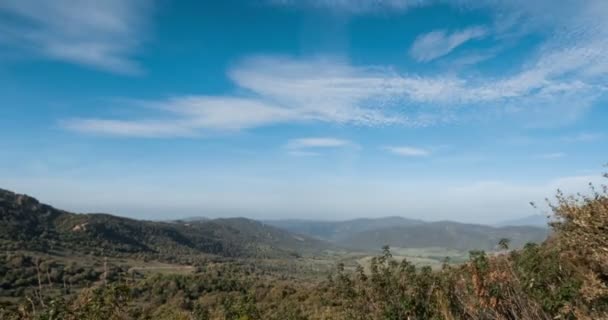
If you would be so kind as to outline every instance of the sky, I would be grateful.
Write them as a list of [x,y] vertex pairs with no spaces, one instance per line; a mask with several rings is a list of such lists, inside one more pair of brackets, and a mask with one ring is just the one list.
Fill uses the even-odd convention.
[[395,215],[423,219],[491,223],[545,212],[530,206],[530,202],[542,203],[559,188],[567,192],[586,192],[589,181],[599,185],[608,154],[608,2],[601,0],[575,1],[473,0],[254,0],[250,1],[88,0],[4,0],[0,2],[0,154],[0,187],[31,195],[57,207],[78,212],[104,212],[143,219],[242,216],[259,219],[341,219]]

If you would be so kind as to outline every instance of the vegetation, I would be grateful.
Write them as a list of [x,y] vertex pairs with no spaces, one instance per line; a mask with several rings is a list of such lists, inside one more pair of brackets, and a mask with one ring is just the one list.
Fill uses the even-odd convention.
[[[387,245],[381,254],[371,259],[368,270],[361,265],[354,267],[339,263],[329,277],[321,277],[324,272],[300,273],[300,269],[271,268],[269,263],[258,263],[270,259],[255,260],[251,258],[207,259],[192,261],[192,271],[184,273],[143,273],[119,266],[117,258],[97,260],[88,268],[68,265],[61,261],[8,250],[0,259],[1,292],[4,297],[0,312],[0,319],[299,319],[585,319],[608,319],[608,193],[605,186],[600,191],[593,188],[590,196],[565,196],[559,192],[552,208],[554,213],[553,232],[543,244],[529,244],[518,250],[509,251],[510,243],[516,239],[497,239],[501,250],[492,254],[481,251],[471,251],[466,262],[455,265],[446,261],[439,270],[417,266],[406,259],[397,260]],[[275,261],[295,260],[281,258]]]
[[43,252],[62,251],[68,250],[82,254],[119,257],[134,257],[178,261],[190,256],[211,255],[227,257],[288,257],[304,253],[316,253],[330,247],[326,242],[304,236],[295,237],[288,232],[254,221],[240,218],[185,222],[163,222],[141,221],[104,214],[74,214],[39,203],[36,199],[0,189],[0,250],[30,250]]

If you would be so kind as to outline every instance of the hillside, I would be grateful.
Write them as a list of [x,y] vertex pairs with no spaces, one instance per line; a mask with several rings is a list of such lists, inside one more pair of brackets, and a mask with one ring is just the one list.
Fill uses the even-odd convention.
[[108,255],[112,256],[131,255],[147,256],[172,259],[181,255],[198,254],[206,254],[230,257],[277,257],[319,252],[328,246],[325,242],[308,237],[292,235],[288,232],[247,219],[219,219],[206,221],[184,222],[157,222],[136,220],[105,214],[77,214],[53,208],[31,197],[0,189],[0,244],[3,249],[17,249],[45,251],[69,250],[85,254]]
[[302,253],[317,253],[329,248],[333,247],[327,242],[294,232],[290,232],[261,222],[245,218],[220,218],[201,223],[202,225],[209,224],[216,224],[228,227],[238,231],[240,236],[245,238],[249,242],[267,246],[273,248],[279,248],[284,250]]

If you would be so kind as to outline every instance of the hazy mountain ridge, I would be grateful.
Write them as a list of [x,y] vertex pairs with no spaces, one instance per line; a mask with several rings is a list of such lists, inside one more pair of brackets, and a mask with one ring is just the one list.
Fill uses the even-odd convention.
[[436,222],[427,222],[400,217],[368,218],[338,221],[277,220],[261,222],[244,218],[192,219],[160,222],[137,220],[105,214],[77,214],[53,208],[31,197],[0,189],[1,239],[4,247],[29,249],[42,251],[67,249],[87,254],[110,255],[140,254],[158,257],[171,257],[194,254],[206,254],[230,257],[266,257],[297,256],[303,254],[319,254],[325,250],[339,247],[360,250],[376,250],[385,245],[408,248],[439,247],[462,250],[482,249],[493,250],[501,238],[510,238],[514,247],[520,247],[529,242],[540,242],[546,238],[548,230],[542,228],[517,226],[495,227],[446,221]]
[[548,234],[546,229],[531,227],[498,227],[450,222],[433,222],[412,226],[400,226],[390,227],[356,233],[337,242],[336,243],[345,247],[364,249],[374,249],[386,245],[393,247],[413,248],[426,247],[438,247],[461,250],[495,250],[500,239],[505,238],[510,239],[512,248],[519,248],[529,242],[539,243],[545,240]]
[[513,219],[507,220],[499,222],[496,226],[531,226],[538,227],[547,228],[550,221],[550,219],[545,215],[534,214],[529,216]]
[[438,247],[461,250],[491,250],[495,248],[501,238],[507,238],[511,240],[512,247],[519,248],[529,242],[539,243],[546,239],[548,232],[547,228],[527,226],[510,226],[496,227],[484,225],[461,223],[450,221],[427,222],[399,217],[386,217],[375,219],[359,219],[340,221],[275,220],[266,222],[293,232],[298,232],[330,241],[344,248],[370,250],[375,250],[385,245],[407,248]]
[[361,218],[348,220],[338,221],[305,220],[297,219],[275,220],[267,220],[263,222],[295,233],[304,234],[326,240],[336,241],[349,236],[355,233],[387,227],[398,226],[406,226],[424,224],[424,221],[394,216],[389,217],[373,218]]

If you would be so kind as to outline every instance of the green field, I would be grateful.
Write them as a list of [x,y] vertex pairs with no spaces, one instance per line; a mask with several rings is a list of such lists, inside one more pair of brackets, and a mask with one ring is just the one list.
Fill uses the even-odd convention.
[[[427,248],[390,248],[394,259],[401,261],[404,259],[418,267],[429,266],[434,269],[439,269],[446,261],[450,264],[458,264],[467,260],[468,256],[468,252],[460,251],[451,249],[432,247]],[[364,267],[366,271],[369,271],[369,266],[372,258],[378,254],[376,253],[363,256],[356,259],[356,263]]]

